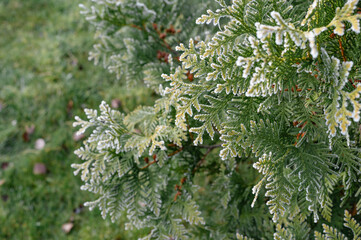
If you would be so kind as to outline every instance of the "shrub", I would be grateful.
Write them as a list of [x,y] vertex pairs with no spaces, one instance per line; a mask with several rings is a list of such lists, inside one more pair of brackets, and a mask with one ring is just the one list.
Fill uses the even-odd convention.
[[[191,26],[198,11],[216,7],[185,1],[97,1],[91,10],[85,10],[88,19],[96,24],[100,41],[89,57],[103,60],[105,67],[132,82],[144,81],[159,96],[153,106],[141,107],[127,115],[111,109],[104,101],[100,106],[101,111],[86,109],[87,120],[76,118],[75,126],[81,126],[79,133],[92,127],[92,133],[76,153],[85,162],[72,165],[85,183],[82,189],[97,193],[100,198],[86,204],[91,208],[100,207],[103,217],[110,215],[113,221],[125,213],[129,218],[128,228],[149,228],[149,235],[143,239],[248,239],[243,237],[287,239],[328,239],[334,237],[340,239],[353,233],[342,228],[352,228],[355,240],[360,233],[360,227],[353,218],[361,208],[359,176],[361,164],[359,119],[361,105],[359,99],[361,90],[360,77],[360,11],[361,4],[356,0],[276,1],[272,0],[232,1],[218,0],[217,10],[210,10],[196,20],[198,27]],[[208,29],[204,25],[212,22],[216,29]],[[183,31],[189,27],[194,31]]]

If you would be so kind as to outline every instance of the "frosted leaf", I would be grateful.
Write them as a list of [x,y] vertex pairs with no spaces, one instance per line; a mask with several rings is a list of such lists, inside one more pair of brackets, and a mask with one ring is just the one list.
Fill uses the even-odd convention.
[[311,51],[312,52],[310,52],[313,58],[317,58],[318,54],[317,46],[316,44],[315,35],[313,31],[309,32],[307,32],[306,31],[305,36],[309,42],[310,47]]
[[223,14],[219,10],[215,13],[211,10],[208,9],[207,12],[208,15],[203,15],[199,18],[196,20],[196,24],[204,24],[204,23],[208,24],[212,22],[213,20],[213,25],[216,26],[219,24],[219,20],[222,16]]
[[317,36],[323,32],[327,30],[327,27],[319,27],[321,28],[317,28],[313,29],[313,32],[315,36]]
[[255,24],[257,31],[257,38],[261,40],[267,39],[266,38],[271,36],[271,35],[279,30],[279,27],[273,26],[264,25],[257,22]]
[[255,58],[245,58],[241,56],[237,59],[236,65],[239,66],[243,67],[243,72],[242,76],[243,78],[247,78],[249,75],[251,71],[251,69],[255,60]]
[[257,36],[260,40],[264,41],[268,37],[275,33],[276,39],[276,44],[280,46],[283,42],[286,50],[289,46],[289,44],[287,41],[283,41],[283,36],[288,35],[297,47],[304,48],[306,42],[308,41],[310,46],[311,51],[311,55],[315,58],[318,56],[318,52],[315,37],[328,28],[324,28],[326,27],[317,28],[308,32],[303,32],[300,30],[295,28],[293,24],[285,21],[278,12],[273,11],[271,14],[272,17],[279,26],[271,26],[265,25],[258,23],[255,24],[257,31]]
[[241,235],[238,233],[236,233],[236,239],[239,240],[254,240],[251,238],[247,238],[249,237]]
[[358,0],[348,0],[344,6],[341,9],[339,8],[336,9],[336,14],[334,18],[327,27],[335,26],[334,33],[340,35],[340,36],[344,35],[345,27],[345,23],[344,25],[343,21],[347,21],[351,24],[351,28],[354,32],[359,33],[360,33],[360,26],[359,19],[361,18],[361,14],[352,15],[357,6]]
[[[328,126],[328,130],[330,138],[334,137],[336,134],[337,127],[339,127],[342,134],[346,136],[347,140],[349,139],[348,134],[348,128],[351,124],[350,118],[357,122],[360,118],[360,111],[361,105],[356,99],[360,97],[361,86],[359,85],[350,93],[343,91],[344,86],[348,81],[348,77],[354,62],[343,62],[341,66],[339,59],[332,57],[331,60],[330,68],[332,76],[334,89],[334,94],[332,103],[325,109],[326,125]],[[347,107],[349,102],[351,102],[352,110],[351,112]],[[330,61],[325,58],[324,57],[325,62]],[[322,48],[323,53],[326,52]],[[341,104],[338,102],[341,100]]]
[[351,61],[347,61],[342,63],[341,69],[339,74],[341,83],[340,84],[338,88],[338,89],[342,90],[347,82],[348,82],[348,77],[351,69],[353,65],[353,62]]
[[201,218],[201,213],[198,206],[194,200],[188,200],[184,202],[183,203],[183,209],[182,218],[191,224],[198,225],[204,225],[205,223],[205,222],[202,216]]
[[319,4],[322,4],[320,3],[324,1],[322,0],[314,0],[313,2],[308,9],[308,10],[305,17],[301,23],[301,26],[304,26],[308,21],[311,15]]
[[361,85],[359,84],[355,90],[348,95],[350,100],[353,107],[352,117],[355,122],[358,122],[360,119],[360,115],[361,105],[360,101],[355,100],[358,99],[359,99],[361,92]]
[[[359,33],[360,31],[360,26],[359,19],[361,18],[361,14],[352,15],[356,7],[358,0],[349,0],[343,7],[342,9],[338,8],[336,10],[336,14],[333,20],[326,26],[321,27],[313,29],[307,32],[304,32],[300,30],[295,28],[293,24],[285,21],[279,13],[275,11],[271,12],[271,16],[275,21],[278,26],[271,26],[265,25],[258,23],[255,24],[257,31],[257,37],[262,41],[269,37],[274,33],[276,37],[276,44],[281,45],[283,41],[283,37],[287,33],[297,46],[303,48],[308,40],[311,51],[312,58],[317,58],[318,54],[317,46],[316,41],[316,36],[325,31],[330,27],[333,26],[335,27],[334,32],[339,35],[344,35],[345,25],[342,21],[347,21],[351,23],[351,28],[354,32]],[[307,21],[309,17],[313,12],[318,4],[322,3],[322,0],[315,0],[310,7],[306,16],[301,25],[304,25]],[[287,48],[286,43],[283,47]]]

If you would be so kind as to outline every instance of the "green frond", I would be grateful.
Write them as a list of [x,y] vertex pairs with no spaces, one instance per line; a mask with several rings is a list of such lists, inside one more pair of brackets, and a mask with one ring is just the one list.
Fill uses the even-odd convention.
[[[191,118],[193,115],[193,107],[199,112],[201,109],[200,105],[199,100],[200,97],[205,95],[208,90],[211,89],[211,86],[198,85],[194,84],[190,84],[190,85],[184,87],[183,92],[185,96],[179,98],[180,103],[177,108],[176,122],[177,126],[178,126],[184,130],[187,130],[186,126],[184,122],[185,122],[186,112]],[[186,96],[190,96],[191,97],[186,97]]]
[[276,232],[274,234],[274,239],[279,240],[287,240],[294,239],[293,235],[288,230],[284,228],[279,224],[277,224],[276,227]]
[[213,23],[215,26],[219,24],[219,19],[222,17],[226,16],[226,13],[224,9],[221,9],[224,11],[217,11],[216,13],[211,10],[207,10],[207,14],[209,15],[203,15],[196,20],[196,23],[199,24],[204,24],[204,23],[208,24],[212,22],[213,20]]
[[271,173],[268,178],[269,182],[265,187],[267,190],[265,196],[270,197],[270,200],[266,203],[269,207],[270,212],[273,216],[272,220],[276,223],[279,217],[283,216],[287,208],[287,205],[289,205],[292,194],[293,188],[294,188],[287,178],[282,176],[284,175],[283,171],[284,171],[282,166],[277,167],[272,175]]
[[216,131],[214,130],[219,131],[222,127],[222,123],[226,118],[226,114],[224,109],[226,109],[228,104],[232,99],[232,98],[228,96],[225,98],[218,99],[209,95],[204,96],[204,98],[207,99],[210,105],[201,104],[200,107],[202,110],[201,114],[194,115],[194,119],[202,122],[202,126],[198,127],[194,127],[190,129],[190,131],[198,134],[197,138],[193,141],[195,145],[202,144],[204,139],[202,137],[205,131],[209,134],[212,140]]
[[[170,222],[170,232],[171,236],[176,239],[189,239],[188,234],[187,236],[187,231],[183,224],[181,219],[171,219]],[[169,239],[169,236],[166,236],[168,237],[163,239]]]
[[194,200],[188,199],[190,200],[183,201],[182,203],[183,207],[182,214],[182,218],[191,224],[197,225],[200,224],[204,225],[205,223],[204,219],[201,216],[201,212],[198,210],[199,208]]
[[340,233],[337,229],[330,227],[325,224],[323,224],[322,227],[323,227],[323,231],[325,235],[325,239],[329,239],[342,240],[347,240],[347,239],[344,234]]
[[355,221],[352,217],[350,213],[346,210],[345,211],[345,215],[344,222],[345,220],[344,226],[351,229],[353,233],[353,239],[355,240],[359,240],[361,235],[361,228],[360,224]]
[[239,240],[254,240],[252,238],[248,238],[247,236],[240,235],[238,232],[236,235],[236,239]]
[[323,205],[322,209],[320,209],[320,212],[323,218],[327,220],[329,222],[331,222],[332,214],[333,203],[331,197],[327,195],[324,197],[324,201],[321,205],[321,206]]
[[337,156],[338,157],[338,161],[342,164],[341,167],[340,172],[342,172],[347,173],[343,180],[343,184],[345,185],[345,189],[350,189],[351,185],[352,185],[352,181],[356,181],[357,177],[361,172],[360,173],[361,165],[361,159],[359,156],[360,150],[356,148],[350,147],[348,147],[346,143],[341,141],[341,139],[336,139],[333,144],[334,152]]

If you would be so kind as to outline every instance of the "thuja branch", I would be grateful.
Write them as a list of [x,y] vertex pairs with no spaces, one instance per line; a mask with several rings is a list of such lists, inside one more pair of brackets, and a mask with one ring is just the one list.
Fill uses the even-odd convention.
[[[202,1],[183,0],[165,1],[161,0],[147,1],[143,0],[113,1],[91,0],[99,9],[90,8],[86,18],[95,23],[98,34],[108,41],[98,43],[92,56],[96,61],[106,56],[105,67],[122,75],[130,82],[137,76],[150,87],[160,100],[156,106],[140,108],[127,115],[111,109],[102,103],[99,110],[86,110],[87,120],[77,119],[76,126],[81,126],[80,133],[91,127],[94,132],[75,153],[85,161],[73,166],[84,182],[82,189],[101,194],[100,198],[88,204],[90,208],[99,207],[104,217],[110,215],[114,221],[126,213],[130,227],[151,229],[146,239],[226,239],[245,239],[241,234],[249,233],[251,237],[269,239],[278,238],[313,239],[314,222],[327,220],[341,227],[343,220],[339,215],[332,216],[332,210],[341,211],[338,202],[343,201],[342,206],[355,206],[354,201],[361,191],[357,180],[361,167],[359,135],[355,134],[359,131],[361,86],[359,78],[361,44],[360,25],[361,14],[355,12],[360,5],[359,0],[341,0],[334,4],[329,1],[315,0],[309,6],[303,1],[282,1],[264,0],[242,1],[219,1],[218,10],[202,10]],[[144,29],[117,31],[116,24],[110,26],[94,14],[106,12],[114,22],[121,16],[112,16],[116,8],[128,13],[129,20]],[[195,23],[187,20],[193,17],[191,11],[196,9],[205,13]],[[212,155],[212,161],[208,166],[223,166],[219,172],[203,166]],[[259,196],[268,203],[266,207],[244,208],[265,202],[255,200]],[[340,185],[348,193],[340,197],[333,189]],[[359,227],[345,213],[346,226]],[[153,158],[147,156],[139,166],[139,157],[148,152]],[[162,18],[164,9],[169,9],[171,18]],[[326,239],[331,230],[317,235],[320,239]],[[250,217],[251,224],[234,224]],[[222,25],[222,29],[209,27],[200,24]],[[135,134],[125,137],[128,126]],[[361,210],[361,200],[352,212]],[[175,60],[170,68],[170,52]],[[183,30],[179,35],[174,26]],[[181,26],[184,20],[191,26]],[[206,143],[201,144],[208,133]],[[333,229],[334,235],[342,236]],[[251,172],[252,167],[260,173]],[[185,175],[190,182],[185,184]],[[187,4],[193,8],[182,8]],[[268,208],[270,215],[264,212]],[[351,92],[350,82],[354,87]]]
[[184,148],[182,147],[180,148],[169,154],[168,153],[168,157],[174,156],[175,155],[180,152],[183,151]]
[[206,157],[210,154],[212,150],[216,148],[221,147],[221,144],[218,144],[214,145],[209,145],[211,146],[205,145],[201,145],[197,147],[204,148],[208,149],[207,150],[205,154],[203,156],[198,162],[192,172],[192,174],[196,174],[194,173],[197,172],[197,171],[205,161]]
[[153,164],[158,162],[156,160],[152,160],[154,161],[150,162],[145,166],[140,169],[143,170],[147,168]]
[[213,150],[215,148],[221,147],[223,145],[221,144],[217,144],[213,145],[198,145],[197,147],[201,148],[205,148]]

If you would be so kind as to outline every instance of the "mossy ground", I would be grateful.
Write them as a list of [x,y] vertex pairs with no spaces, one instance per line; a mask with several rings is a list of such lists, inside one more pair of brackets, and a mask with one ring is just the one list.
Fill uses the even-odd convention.
[[[91,211],[81,207],[85,201],[95,199],[96,196],[80,191],[81,180],[74,176],[70,165],[74,162],[81,162],[72,152],[82,143],[73,139],[74,130],[72,124],[75,115],[84,116],[82,108],[96,108],[103,99],[109,102],[113,99],[119,99],[121,103],[120,110],[127,112],[135,108],[138,104],[151,102],[145,88],[129,89],[112,75],[108,74],[101,66],[95,66],[87,60],[88,52],[92,49],[94,30],[85,21],[79,13],[79,0],[2,0],[0,6],[0,162],[0,239],[136,239],[135,232],[126,232],[121,221],[113,224],[108,220],[102,220],[98,210]],[[44,163],[48,173],[41,175],[34,175],[33,168],[36,163]],[[46,144],[42,150],[35,149],[35,141],[40,138],[44,139]],[[73,229],[68,233],[63,232],[62,225],[70,221],[74,223]],[[26,128],[30,128],[34,125],[34,132],[27,134]]]

